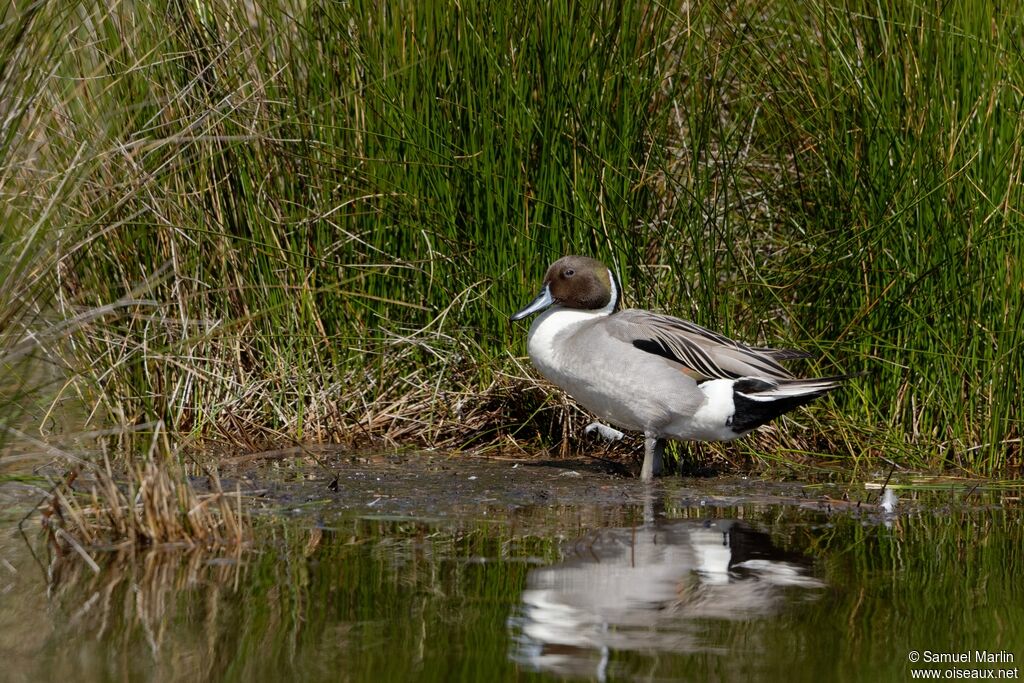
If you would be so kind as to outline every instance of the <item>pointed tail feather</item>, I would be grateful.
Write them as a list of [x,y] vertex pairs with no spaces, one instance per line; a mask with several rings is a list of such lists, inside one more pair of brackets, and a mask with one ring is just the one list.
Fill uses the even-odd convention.
[[738,433],[747,432],[770,421],[783,414],[808,403],[826,393],[842,386],[851,375],[789,380],[766,380],[755,378],[742,378],[736,381],[733,387],[733,397],[735,409],[731,428]]
[[734,387],[734,391],[757,401],[768,401],[807,396],[814,398],[839,387],[851,377],[849,375],[788,380],[766,380],[751,378],[743,378],[737,381]]

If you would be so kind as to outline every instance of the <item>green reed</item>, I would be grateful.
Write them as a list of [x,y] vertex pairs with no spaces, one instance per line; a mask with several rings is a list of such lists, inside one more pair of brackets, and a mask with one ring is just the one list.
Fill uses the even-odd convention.
[[95,415],[132,425],[160,417],[179,434],[225,438],[247,446],[298,439],[478,446],[537,435],[548,445],[573,432],[579,414],[520,373],[525,327],[508,325],[507,315],[533,296],[546,263],[566,252],[595,254],[620,271],[630,305],[661,308],[751,341],[800,346],[823,356],[805,372],[864,372],[847,390],[783,426],[714,455],[765,458],[829,453],[869,464],[880,454],[913,467],[959,467],[982,474],[1019,466],[1021,347],[1021,61],[1015,43],[1022,19],[981,0],[957,8],[918,3],[704,3],[683,12],[650,3],[610,2],[565,6],[534,2],[264,3],[246,10],[233,3],[163,0],[144,13],[119,5],[42,6],[48,22],[34,28],[67,52],[57,63],[29,54],[25,70],[56,69],[44,88],[51,118],[39,137],[51,171],[74,167],[80,179],[42,221],[49,230],[69,230],[57,308],[78,312],[118,303],[118,313],[83,327],[63,353]]
[[76,189],[77,169],[46,167],[41,149],[47,123],[45,94],[51,74],[41,68],[50,59],[59,59],[63,52],[56,38],[55,19],[34,7],[17,12],[10,8],[0,13],[0,204],[0,447],[29,424],[35,430],[46,409],[46,400],[52,398],[52,383],[63,380],[43,351],[85,318],[55,314],[52,308],[57,282],[57,267],[68,238],[61,226],[61,201]]

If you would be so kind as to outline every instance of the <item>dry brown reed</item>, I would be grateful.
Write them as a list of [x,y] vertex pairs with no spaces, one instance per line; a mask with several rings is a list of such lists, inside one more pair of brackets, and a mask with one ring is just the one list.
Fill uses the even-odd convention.
[[123,471],[112,464],[106,443],[101,443],[101,457],[95,461],[79,460],[77,465],[63,476],[40,506],[41,526],[58,557],[74,552],[97,572],[99,567],[90,551],[97,549],[106,551],[169,546],[240,551],[249,538],[250,521],[242,508],[242,491],[224,492],[218,475],[208,471],[206,476],[211,492],[198,493],[174,453],[163,428],[159,426],[144,457],[129,459]]

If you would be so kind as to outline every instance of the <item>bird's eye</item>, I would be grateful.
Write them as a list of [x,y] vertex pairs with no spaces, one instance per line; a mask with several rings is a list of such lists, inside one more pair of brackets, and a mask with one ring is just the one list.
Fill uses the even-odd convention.
[[564,272],[565,277],[570,277],[574,276],[575,272],[574,270],[570,268],[571,269],[566,269]]

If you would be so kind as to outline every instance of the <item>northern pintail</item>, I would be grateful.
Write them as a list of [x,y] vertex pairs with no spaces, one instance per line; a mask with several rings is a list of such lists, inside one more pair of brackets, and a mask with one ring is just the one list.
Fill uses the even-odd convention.
[[684,320],[643,310],[618,310],[621,290],[612,271],[598,260],[582,256],[565,256],[549,266],[537,299],[510,317],[515,321],[543,311],[532,323],[528,337],[528,354],[540,373],[601,419],[624,429],[645,433],[645,456],[640,476],[647,481],[661,472],[665,440],[726,441],[741,437],[769,421],[840,386],[847,376],[797,379],[778,362],[807,356],[805,352],[748,346]]

